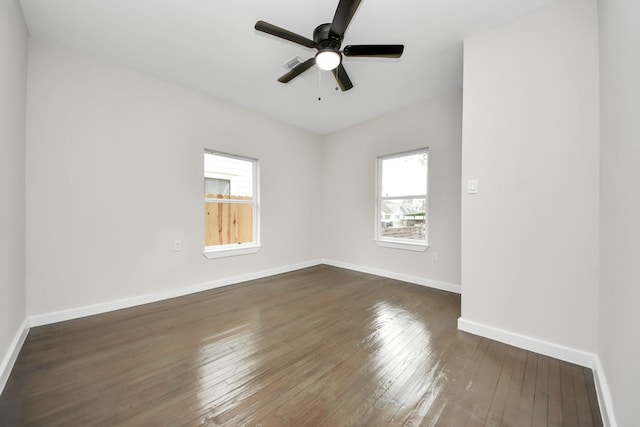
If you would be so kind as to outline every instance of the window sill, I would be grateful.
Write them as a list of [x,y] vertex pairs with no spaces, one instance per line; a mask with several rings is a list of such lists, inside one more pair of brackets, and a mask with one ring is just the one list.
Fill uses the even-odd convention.
[[236,256],[248,254],[255,253],[259,251],[262,245],[238,245],[237,247],[233,246],[233,247],[228,246],[223,248],[218,248],[214,249],[208,248],[203,251],[204,256],[209,259],[214,259],[226,257]]
[[422,252],[426,251],[429,247],[429,245],[425,243],[420,243],[400,242],[384,240],[374,239],[377,246],[397,249],[413,251]]

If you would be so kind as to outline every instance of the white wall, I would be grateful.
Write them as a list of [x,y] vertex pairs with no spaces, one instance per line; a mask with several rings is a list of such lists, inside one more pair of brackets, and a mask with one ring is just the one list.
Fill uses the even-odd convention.
[[616,418],[620,426],[638,425],[638,395],[637,386],[640,382],[640,342],[638,330],[640,323],[640,263],[637,258],[640,253],[640,180],[640,121],[638,117],[638,102],[640,98],[640,31],[637,20],[640,15],[640,2],[621,0],[601,0],[599,4],[601,79],[601,267],[599,353],[606,372],[613,399]]
[[[462,93],[455,92],[409,108],[374,119],[326,136],[324,144],[323,237],[323,258],[366,268],[386,271],[458,285],[460,281],[460,168]],[[376,157],[404,151],[429,146],[429,248],[425,253],[378,247],[374,244]],[[439,253],[440,261],[435,263],[430,260],[433,252]]]
[[[321,255],[319,241],[320,202],[315,191],[321,184],[321,138],[202,95],[56,47],[31,40],[29,52],[26,177],[27,302],[29,316],[153,293],[318,259]],[[261,170],[262,248],[258,254],[211,260],[203,257],[203,148],[259,158]],[[183,252],[172,252],[174,239],[182,240]]]
[[[25,317],[25,177],[25,120],[28,35],[18,0],[0,0],[0,201],[0,363],[4,359]],[[0,380],[0,391],[3,384]]]
[[589,352],[597,350],[599,262],[599,129],[597,9],[595,0],[569,0],[559,2],[481,34],[465,40],[462,181],[479,178],[479,194],[462,196],[462,320]]

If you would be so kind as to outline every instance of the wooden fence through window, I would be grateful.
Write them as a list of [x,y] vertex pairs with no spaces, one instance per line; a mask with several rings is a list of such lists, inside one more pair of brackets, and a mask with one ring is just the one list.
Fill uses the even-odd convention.
[[[231,202],[205,202],[205,245],[210,246],[252,242],[253,238],[252,234],[253,226],[253,204],[235,203]],[[205,198],[213,198],[233,200],[251,200],[252,197],[207,194]]]

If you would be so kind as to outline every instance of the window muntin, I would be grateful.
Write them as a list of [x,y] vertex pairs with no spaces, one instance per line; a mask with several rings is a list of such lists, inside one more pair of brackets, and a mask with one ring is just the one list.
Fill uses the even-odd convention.
[[205,251],[237,250],[239,247],[258,246],[257,215],[258,211],[257,182],[257,160],[228,154],[205,150],[204,157],[204,212],[205,228],[204,232],[205,246]]
[[428,240],[428,225],[427,221],[428,205],[428,148],[384,156],[378,158],[377,200],[376,207],[376,240],[381,242],[404,243],[411,245],[418,245],[426,247]]

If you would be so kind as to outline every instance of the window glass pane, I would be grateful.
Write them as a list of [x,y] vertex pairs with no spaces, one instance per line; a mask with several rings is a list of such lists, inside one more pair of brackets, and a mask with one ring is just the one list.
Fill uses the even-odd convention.
[[381,201],[381,237],[390,238],[397,238],[419,240],[426,240],[426,198],[418,199],[389,199]]
[[[219,185],[222,190],[226,190],[223,186],[223,182],[227,181],[229,186],[228,191],[212,194],[220,194],[228,196],[232,199],[236,198],[245,200],[253,198],[253,162],[249,160],[245,160],[209,153],[205,153],[204,160],[205,188],[205,197],[212,197],[210,193],[206,193],[210,190],[217,190]],[[217,184],[208,184],[207,179],[217,180]]]
[[385,197],[391,197],[411,195],[426,195],[427,191],[427,152],[422,152],[399,157],[391,158],[382,160],[381,183],[381,191],[380,196]]
[[205,178],[205,197],[209,197],[230,196],[230,180],[227,180],[215,178]]
[[221,202],[217,203],[211,202],[205,202],[205,245],[208,246],[233,244],[244,243],[251,243],[253,240],[253,224],[254,206],[251,204],[245,204]]

